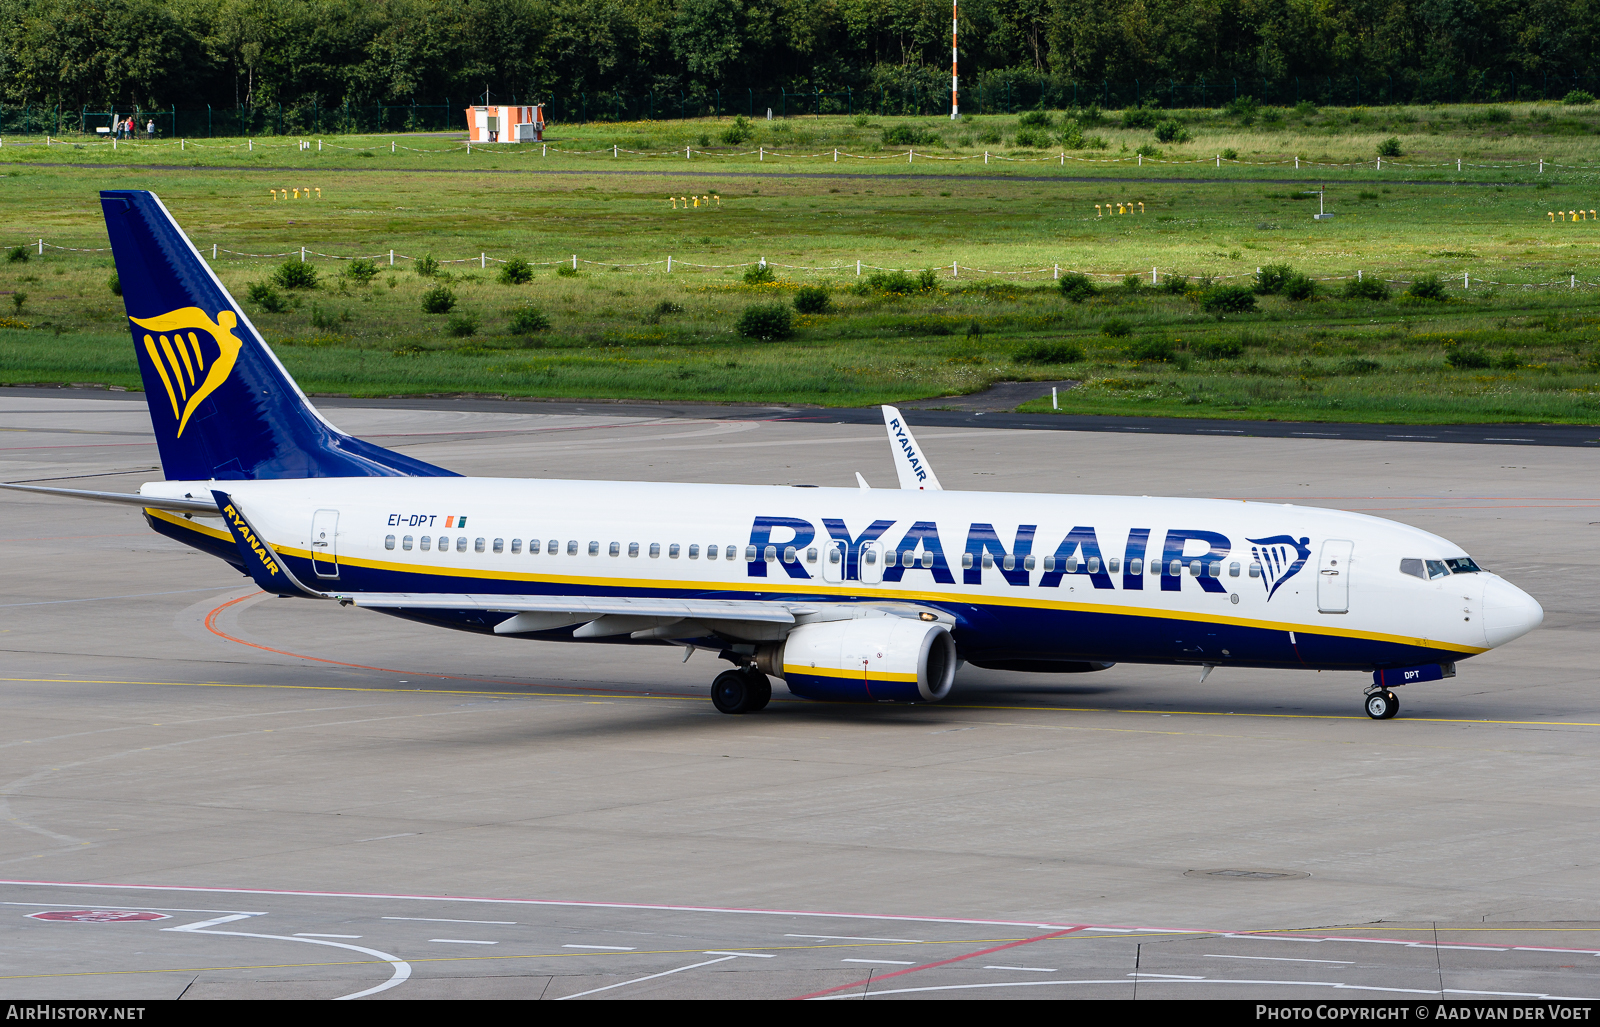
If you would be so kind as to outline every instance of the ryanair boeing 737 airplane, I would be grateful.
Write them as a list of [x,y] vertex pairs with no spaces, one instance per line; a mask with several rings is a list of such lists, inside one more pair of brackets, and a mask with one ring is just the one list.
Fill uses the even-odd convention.
[[154,530],[231,563],[269,593],[337,602],[479,634],[562,641],[677,646],[714,652],[732,665],[711,686],[714,705],[725,713],[750,713],[768,704],[773,676],[797,696],[826,701],[933,702],[948,696],[958,664],[1018,671],[1087,672],[1127,663],[1221,666],[1370,672],[1364,708],[1376,720],[1396,715],[1395,686],[1452,677],[1459,661],[1515,639],[1543,621],[1540,604],[1442,537],[1393,521],[1333,510],[1237,501],[944,491],[897,411],[884,408],[902,487],[892,490],[680,484],[466,477],[343,434],[319,415],[155,195],[142,191],[106,191],[100,195],[165,476],[130,495],[20,486],[14,488],[139,506]]

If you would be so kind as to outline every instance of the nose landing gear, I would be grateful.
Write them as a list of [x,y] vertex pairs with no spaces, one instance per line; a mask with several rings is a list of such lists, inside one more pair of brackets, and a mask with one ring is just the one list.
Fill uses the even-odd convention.
[[767,675],[753,668],[727,670],[716,677],[711,688],[712,703],[719,712],[730,714],[752,713],[763,709],[771,699],[771,685]]
[[1398,697],[1392,691],[1385,689],[1376,689],[1367,692],[1365,698],[1365,709],[1368,716],[1373,719],[1380,720],[1391,719],[1398,713],[1399,705]]

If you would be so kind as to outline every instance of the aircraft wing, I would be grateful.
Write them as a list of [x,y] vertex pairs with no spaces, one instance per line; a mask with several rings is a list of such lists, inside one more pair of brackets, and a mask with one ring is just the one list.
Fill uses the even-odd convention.
[[421,593],[334,593],[326,595],[348,605],[381,610],[476,610],[514,615],[494,627],[496,635],[527,634],[578,625],[574,638],[602,638],[628,633],[632,638],[684,639],[716,632],[737,637],[780,639],[797,623],[871,616],[891,616],[953,624],[955,619],[942,610],[906,603],[843,604],[728,599],[582,596],[536,596]]

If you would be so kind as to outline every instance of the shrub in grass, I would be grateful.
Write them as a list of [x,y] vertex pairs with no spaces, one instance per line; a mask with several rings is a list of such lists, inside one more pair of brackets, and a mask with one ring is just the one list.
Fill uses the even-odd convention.
[[1366,279],[1362,278],[1347,281],[1342,291],[1344,297],[1348,299],[1385,300],[1390,299],[1390,289],[1386,282],[1379,279]]
[[557,275],[561,277],[577,277],[579,273],[578,269],[574,266],[563,264],[557,268]]
[[1064,275],[1059,281],[1059,288],[1064,298],[1075,303],[1081,303],[1098,295],[1098,289],[1086,275],[1073,273]]
[[743,272],[743,282],[747,285],[760,285],[775,282],[775,275],[771,268],[763,264],[759,264],[748,268]]
[[938,290],[939,286],[937,276],[933,269],[923,269],[918,276],[918,285],[921,290],[926,292]]
[[1267,264],[1260,269],[1255,277],[1255,292],[1262,294],[1281,294],[1290,279],[1296,276],[1297,272],[1287,263]]
[[1142,362],[1168,362],[1174,358],[1174,344],[1168,340],[1153,338],[1145,338],[1129,343],[1124,350],[1130,359]]
[[1191,345],[1190,349],[1193,354],[1204,359],[1235,359],[1242,355],[1244,347],[1240,341],[1235,339],[1225,340],[1205,340]]
[[1161,282],[1160,288],[1167,294],[1181,296],[1185,294],[1189,287],[1190,279],[1186,276],[1170,275]]
[[433,277],[439,273],[439,262],[429,253],[415,259],[413,267],[417,275],[424,277]]
[[288,304],[278,292],[267,282],[258,282],[249,284],[247,291],[247,300],[268,313],[282,313],[289,309]]
[[1117,318],[1113,318],[1106,321],[1101,327],[1101,334],[1114,338],[1123,338],[1130,335],[1132,330],[1130,325],[1124,320]]
[[1200,297],[1201,307],[1208,313],[1219,315],[1230,313],[1242,313],[1254,311],[1256,307],[1255,295],[1249,287],[1241,286],[1223,286],[1206,290]]
[[1391,137],[1378,143],[1377,150],[1378,156],[1394,158],[1402,156],[1403,152],[1400,142],[1397,137]]
[[122,295],[122,290],[119,275],[113,271],[107,283],[109,289],[112,294],[119,297]]
[[818,286],[803,286],[796,292],[793,302],[795,310],[803,314],[824,314],[830,311],[833,305],[830,293],[826,288]]
[[735,118],[732,124],[720,134],[720,141],[727,145],[734,146],[742,144],[753,136],[754,130],[749,120],[742,115]]
[[1038,130],[1027,128],[1019,128],[1014,138],[1015,146],[1021,148],[1044,149],[1051,146],[1054,138],[1052,133],[1046,130]]
[[1407,289],[1405,295],[1412,299],[1444,302],[1448,297],[1445,287],[1441,279],[1436,275],[1426,275],[1415,279]]
[[1169,119],[1156,124],[1154,131],[1155,137],[1159,142],[1166,143],[1180,144],[1188,141],[1189,135],[1185,127],[1175,119]]
[[1516,370],[1522,366],[1522,360],[1517,352],[1511,349],[1507,349],[1494,359],[1494,367],[1498,370]]
[[12,294],[11,298],[15,313],[19,314],[21,313],[28,298],[28,294],[23,291],[17,291]]
[[1128,109],[1123,112],[1121,126],[1125,129],[1152,129],[1157,125],[1158,116],[1156,110],[1140,107]]
[[271,275],[272,282],[282,288],[290,290],[311,289],[317,287],[318,273],[314,264],[290,259],[279,266]]
[[658,316],[681,313],[685,310],[682,304],[669,300],[663,299],[653,308],[653,313]]
[[442,314],[449,313],[459,300],[448,286],[440,285],[425,292],[421,299],[421,307],[423,312],[431,314]]
[[1584,90],[1571,90],[1563,99],[1563,104],[1577,106],[1581,105],[1585,106],[1593,104],[1596,101],[1594,95]]
[[1370,373],[1381,370],[1382,366],[1380,362],[1366,358],[1353,358],[1341,362],[1335,369],[1337,373],[1345,375],[1358,375]]
[[1014,359],[1017,363],[1030,364],[1070,364],[1082,362],[1085,358],[1085,351],[1082,346],[1068,342],[1035,342],[1023,346],[1015,352]]
[[470,313],[453,313],[447,320],[446,328],[450,335],[460,338],[473,336],[478,332],[480,325],[479,317]]
[[1131,274],[1125,276],[1121,284],[1123,291],[1129,294],[1139,294],[1144,288],[1141,276]]
[[1058,137],[1061,145],[1067,149],[1082,149],[1085,145],[1085,140],[1083,128],[1077,120],[1070,119],[1064,122]]
[[364,285],[371,282],[380,272],[378,265],[372,260],[362,258],[354,260],[345,268],[344,275]]
[[498,273],[498,281],[502,284],[508,285],[525,284],[533,279],[533,267],[526,259],[515,257],[506,262],[500,269]]
[[1136,149],[1136,153],[1142,156],[1147,156],[1153,158],[1159,158],[1163,155],[1163,151],[1153,145],[1147,143],[1140,146]]
[[867,277],[866,284],[869,290],[889,295],[904,296],[919,291],[919,282],[901,271],[875,273]]
[[1481,348],[1455,345],[1446,347],[1445,357],[1446,363],[1457,370],[1484,369],[1492,367],[1493,359]]
[[1023,127],[1036,128],[1050,128],[1053,122],[1053,118],[1049,113],[1042,110],[1034,110],[1024,112],[1018,116],[1018,124]]
[[1234,148],[1229,147],[1222,150],[1220,156],[1223,160],[1236,161],[1238,158],[1238,151]]
[[551,326],[548,316],[536,307],[527,304],[513,310],[507,327],[512,334],[524,336],[548,330]]
[[1287,299],[1295,301],[1303,301],[1313,299],[1316,293],[1316,284],[1307,276],[1301,273],[1294,273],[1284,284],[1282,293]]
[[793,333],[792,309],[786,304],[778,303],[748,306],[737,322],[736,328],[741,336],[766,341],[787,338]]
[[935,133],[923,130],[908,124],[903,123],[882,130],[882,140],[884,145],[893,146],[907,146],[932,145],[941,142],[941,137]]
[[26,247],[22,245],[16,245],[8,250],[6,257],[8,263],[25,263],[30,259],[30,255]]

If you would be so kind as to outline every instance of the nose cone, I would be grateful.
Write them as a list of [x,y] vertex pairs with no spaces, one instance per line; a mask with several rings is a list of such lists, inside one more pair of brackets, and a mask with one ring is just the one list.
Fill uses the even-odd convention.
[[1486,640],[1491,648],[1500,646],[1531,631],[1542,623],[1544,612],[1539,603],[1520,589],[1497,576],[1485,575],[1485,588],[1483,604]]

